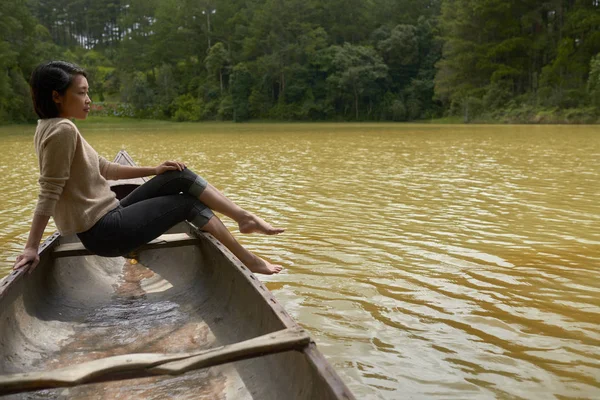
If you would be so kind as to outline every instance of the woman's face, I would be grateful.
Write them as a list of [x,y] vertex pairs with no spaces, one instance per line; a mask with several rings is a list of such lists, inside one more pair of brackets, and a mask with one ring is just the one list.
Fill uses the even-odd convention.
[[57,104],[59,109],[59,116],[63,118],[67,118],[86,119],[90,109],[91,100],[88,95],[89,88],[87,79],[83,76],[78,74],[73,79],[70,85],[62,96],[55,92],[54,93],[54,100]]

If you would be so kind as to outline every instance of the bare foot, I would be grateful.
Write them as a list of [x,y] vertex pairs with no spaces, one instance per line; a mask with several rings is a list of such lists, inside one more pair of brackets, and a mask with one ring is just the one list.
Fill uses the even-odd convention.
[[244,263],[252,272],[257,273],[268,275],[277,274],[284,268],[280,265],[272,264],[257,256],[254,256],[254,260],[250,262]]
[[275,228],[270,224],[265,221],[261,218],[253,214],[249,214],[239,221],[239,229],[241,233],[247,234],[256,232],[261,233],[267,235],[275,235],[284,232],[284,229],[280,228]]

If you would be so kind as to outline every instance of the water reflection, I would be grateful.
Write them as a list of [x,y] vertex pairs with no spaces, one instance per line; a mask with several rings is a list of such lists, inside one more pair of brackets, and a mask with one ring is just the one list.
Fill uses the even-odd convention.
[[[600,136],[596,127],[512,127],[300,124],[244,125],[145,124],[121,126],[89,125],[83,128],[84,135],[100,153],[108,157],[124,146],[140,164],[153,165],[170,158],[182,159],[241,204],[288,228],[286,234],[276,238],[253,236],[240,238],[253,250],[288,267],[280,276],[263,278],[284,306],[316,339],[320,347],[359,398],[385,399],[407,397],[451,399],[508,398],[600,398],[600,192],[599,188]],[[7,179],[5,205],[0,216],[3,274],[26,239],[27,221],[35,203],[36,168],[33,151],[16,161],[9,156],[31,147],[29,137],[2,129],[2,171]]]

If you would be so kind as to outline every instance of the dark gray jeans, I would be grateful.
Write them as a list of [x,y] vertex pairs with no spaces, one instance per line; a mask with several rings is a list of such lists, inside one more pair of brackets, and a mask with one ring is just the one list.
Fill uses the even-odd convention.
[[168,171],[153,178],[136,189],[120,201],[120,205],[106,214],[89,230],[77,235],[85,247],[95,254],[108,257],[123,256],[159,236],[178,223],[187,220],[200,228],[206,224],[214,215],[212,211],[197,198],[207,186],[207,182],[187,168],[182,171]]

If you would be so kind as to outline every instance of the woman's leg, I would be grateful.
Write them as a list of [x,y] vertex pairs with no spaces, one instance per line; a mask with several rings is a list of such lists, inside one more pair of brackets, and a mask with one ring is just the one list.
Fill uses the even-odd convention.
[[211,209],[227,216],[237,222],[241,233],[252,233],[256,232],[268,235],[276,235],[285,231],[281,228],[275,228],[270,224],[266,222],[261,218],[243,209],[228,198],[211,184],[207,183],[206,189],[202,191],[198,198]]
[[279,273],[283,268],[279,265],[270,263],[257,256],[245,248],[238,242],[236,240],[218,217],[214,215],[202,229],[203,230],[210,233],[226,247],[249,269],[255,273],[267,274],[267,275]]
[[135,202],[124,207],[122,205],[111,211],[104,216],[89,230],[78,235],[83,244],[95,254],[108,257],[125,255],[156,238],[178,223],[187,220],[191,222],[198,227],[204,226],[214,215],[210,209],[193,197],[179,194],[161,196]]
[[189,169],[181,171],[167,171],[154,177],[138,187],[125,197],[120,202],[123,207],[127,207],[138,202],[152,198],[183,193],[189,194],[197,198],[207,186],[207,182]]
[[278,273],[282,270],[281,266],[269,263],[244,248],[232,235],[217,216],[201,202],[189,196],[179,195],[170,195],[139,202],[123,209],[123,220],[121,228],[126,232],[125,238],[134,237],[137,242],[132,250],[159,236],[177,223],[186,219],[201,229],[210,233],[235,255],[247,267],[253,272],[264,274],[273,274]]
[[282,233],[284,229],[274,227],[259,217],[241,208],[208,182],[187,168],[182,171],[168,171],[153,178],[139,187],[120,202],[125,207],[143,200],[155,197],[173,194],[186,193],[195,197],[212,209],[225,215],[237,222],[241,233],[251,233],[256,232],[271,235]]
[[266,274],[273,274],[281,271],[281,266],[270,264],[246,249],[236,241],[223,224],[212,212],[208,207],[193,197],[179,194],[175,194],[138,201],[125,207],[122,206],[110,212],[97,223],[91,230],[78,235],[85,246],[98,255],[107,256],[125,255],[159,236],[177,223],[188,220],[198,227],[212,234],[249,268],[252,272]]

